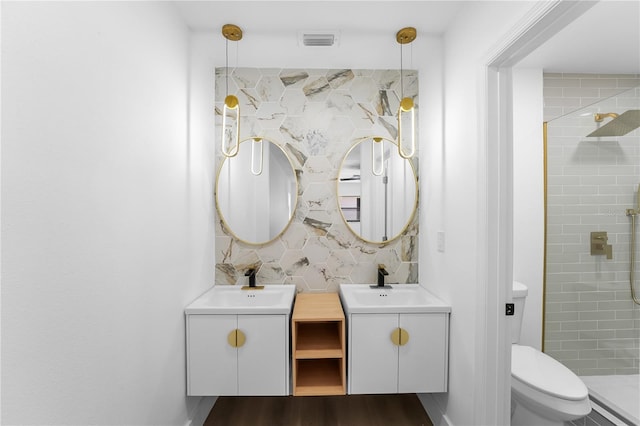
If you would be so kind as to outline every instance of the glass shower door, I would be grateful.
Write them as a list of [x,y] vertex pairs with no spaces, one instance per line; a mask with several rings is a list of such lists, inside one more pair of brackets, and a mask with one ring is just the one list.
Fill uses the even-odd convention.
[[[625,92],[546,123],[546,213],[544,351],[582,377],[594,398],[596,394],[625,418],[638,421],[640,330],[640,307],[632,299],[632,288],[640,296],[640,277],[638,260],[640,221],[640,129],[640,87]],[[621,395],[610,397],[619,401],[608,401],[610,389]],[[614,122],[627,117],[629,122]],[[601,392],[594,388],[609,389]]]

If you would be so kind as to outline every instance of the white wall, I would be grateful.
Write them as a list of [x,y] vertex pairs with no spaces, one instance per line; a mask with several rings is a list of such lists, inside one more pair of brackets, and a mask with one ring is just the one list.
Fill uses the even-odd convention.
[[[1,340],[3,326],[2,321],[3,314],[2,309],[2,240],[2,232],[1,228],[2,222],[2,217],[0,213],[0,423],[2,422],[2,386],[1,382],[2,374],[2,338]],[[2,150],[1,146],[2,138],[2,84],[0,79],[0,212],[2,211],[2,194],[1,190],[2,186],[2,174],[1,172]],[[1,53],[2,45],[2,31],[0,31],[0,78],[2,74],[2,57]],[[0,24],[2,21],[2,12],[3,8],[2,3],[0,3]]]
[[[212,211],[213,152],[205,142],[211,138],[215,66],[224,66],[224,46],[218,33],[192,35],[189,69],[187,64],[187,34],[167,5],[152,3],[4,3],[2,17],[3,55],[2,129],[3,419],[5,423],[83,423],[182,424],[197,401],[185,399],[183,307],[206,288],[213,276]],[[423,284],[452,304],[450,392],[437,400],[450,420],[455,425],[476,424],[476,401],[484,390],[479,376],[484,354],[477,351],[484,315],[482,296],[486,285],[477,275],[478,236],[481,226],[475,215],[482,192],[478,185],[479,142],[483,133],[482,62],[490,48],[530,6],[527,2],[481,3],[464,10],[444,39],[421,35],[413,44],[413,65],[420,72],[421,232],[420,262]],[[344,32],[340,50],[319,51],[301,48],[282,35],[260,35],[260,41],[243,40],[239,66],[327,68],[357,67],[374,69],[397,68],[397,42],[388,36],[350,37]],[[436,251],[435,231],[446,232],[446,252]],[[373,47],[390,55],[362,55]]]
[[198,401],[185,398],[184,307],[212,283],[212,179],[201,132],[188,130],[189,99],[188,32],[168,3],[132,2],[4,2],[2,13],[2,387],[2,424],[185,424]]
[[517,68],[513,69],[513,127],[514,131],[513,154],[513,205],[513,229],[513,279],[525,284],[528,288],[528,295],[526,301],[520,343],[540,349],[542,344],[542,318],[544,250],[544,161],[542,122],[543,124],[543,78],[542,69]]
[[[444,36],[444,98],[442,138],[435,138],[421,154],[422,186],[421,200],[423,211],[421,235],[420,259],[421,277],[429,288],[452,305],[450,340],[450,356],[449,393],[440,395],[435,401],[446,417],[434,419],[434,424],[470,425],[483,423],[484,411],[490,411],[499,405],[494,394],[487,394],[483,377],[487,362],[483,340],[489,334],[485,322],[485,298],[486,286],[497,286],[496,282],[486,283],[481,262],[483,246],[478,238],[486,228],[480,210],[487,190],[482,184],[484,177],[484,161],[485,123],[487,111],[485,65],[497,42],[502,39],[532,7],[531,2],[477,2],[464,9]],[[439,230],[445,232],[445,252],[438,252],[436,242],[436,234]]]

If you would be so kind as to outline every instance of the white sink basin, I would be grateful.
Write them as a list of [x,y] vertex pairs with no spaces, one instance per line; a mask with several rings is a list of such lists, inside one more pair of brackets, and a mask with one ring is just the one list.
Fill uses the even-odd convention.
[[369,284],[341,284],[339,290],[342,303],[347,314],[356,313],[414,313],[437,312],[451,312],[451,307],[443,302],[418,284],[400,284],[392,285],[388,288],[371,288]]
[[263,289],[251,290],[243,290],[240,286],[221,285],[213,287],[185,308],[186,314],[285,314],[290,313],[294,299],[296,287],[292,285],[265,285]]

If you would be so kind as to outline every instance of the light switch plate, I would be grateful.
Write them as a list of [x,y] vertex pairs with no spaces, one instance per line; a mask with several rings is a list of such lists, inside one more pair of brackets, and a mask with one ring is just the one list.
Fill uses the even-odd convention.
[[437,239],[437,251],[440,252],[445,252],[445,235],[444,231],[437,231],[436,235]]

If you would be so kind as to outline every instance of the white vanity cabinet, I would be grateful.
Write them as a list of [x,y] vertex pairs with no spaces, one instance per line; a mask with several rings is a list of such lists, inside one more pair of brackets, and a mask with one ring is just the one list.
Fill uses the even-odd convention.
[[413,393],[446,392],[448,371],[448,344],[449,312],[431,312],[429,313],[355,313],[348,315],[347,321],[348,331],[348,394]]
[[187,314],[187,394],[193,396],[219,396],[244,395],[248,396],[269,395],[289,395],[289,315],[250,315],[217,315]]
[[216,285],[185,307],[186,323],[186,353],[187,395],[193,396],[278,395],[289,395],[290,385],[289,369],[290,361],[289,347],[290,341],[289,322],[296,289],[294,285],[267,285],[257,288],[226,285]]

